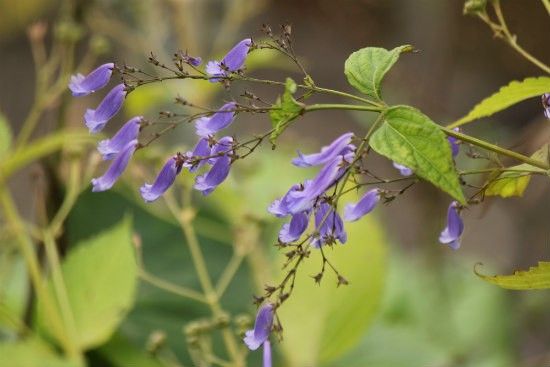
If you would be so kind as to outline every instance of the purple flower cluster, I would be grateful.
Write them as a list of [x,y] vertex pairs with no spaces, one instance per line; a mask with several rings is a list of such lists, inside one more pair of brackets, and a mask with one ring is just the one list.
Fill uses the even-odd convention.
[[[290,243],[298,240],[308,227],[311,215],[314,214],[315,230],[310,243],[314,247],[318,248],[326,244],[332,244],[338,241],[342,244],[346,242],[347,238],[342,219],[326,195],[327,190],[336,185],[343,176],[355,158],[356,148],[351,142],[354,137],[353,133],[345,133],[327,146],[322,148],[319,153],[305,155],[298,151],[298,157],[291,162],[296,166],[301,167],[322,166],[316,177],[299,184],[294,184],[283,197],[274,201],[267,210],[277,217],[291,217],[289,222],[283,225],[279,233],[279,242],[284,243]],[[366,193],[357,204],[348,204],[344,211],[344,220],[349,221],[354,221],[372,211],[380,199],[379,190],[375,189]]]
[[[143,185],[140,189],[141,196],[147,202],[156,201],[172,185],[184,166],[191,172],[195,172],[204,165],[212,166],[207,172],[197,176],[194,188],[206,196],[225,180],[228,175],[234,152],[234,143],[232,138],[228,136],[216,139],[214,135],[231,124],[235,118],[236,102],[229,102],[210,116],[206,116],[196,120],[195,125],[197,134],[200,138],[192,152],[178,153],[168,159],[153,183]],[[110,189],[124,171],[133,155],[140,146],[138,140],[143,121],[143,116],[137,116],[127,121],[113,137],[99,142],[98,149],[104,160],[112,160],[111,165],[101,177],[92,179],[92,191],[96,192]],[[127,94],[125,86],[122,82],[111,89],[95,109],[87,109],[84,115],[85,124],[91,133],[99,133],[120,110]],[[218,81],[234,72],[238,72],[243,66],[253,41],[248,38],[238,43],[221,61],[210,61],[205,68],[212,81]],[[71,77],[69,88],[75,97],[87,96],[105,87],[109,82],[115,67],[114,63],[107,63],[98,67],[86,76],[78,74]],[[201,64],[201,58],[181,53],[180,60],[196,68]]]

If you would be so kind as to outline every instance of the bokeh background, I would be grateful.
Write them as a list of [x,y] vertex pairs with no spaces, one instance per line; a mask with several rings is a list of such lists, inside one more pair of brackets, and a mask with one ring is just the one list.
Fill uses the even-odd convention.
[[[474,263],[483,262],[483,273],[511,273],[550,258],[550,192],[547,178],[535,177],[523,198],[502,199],[492,198],[464,212],[466,228],[461,250],[454,252],[436,242],[450,199],[427,184],[419,184],[367,220],[350,229],[351,244],[333,251],[342,272],[353,279],[344,291],[325,281],[322,293],[308,300],[309,285],[296,286],[296,299],[284,310],[285,340],[277,347],[280,365],[313,366],[550,366],[550,294],[546,291],[521,292],[504,290],[483,282],[473,271]],[[281,1],[259,0],[99,0],[70,2],[75,16],[107,50],[100,58],[145,68],[149,51],[168,62],[176,49],[188,50],[193,55],[218,56],[243,37],[261,38],[261,24],[292,23],[295,48],[318,85],[349,91],[343,72],[343,62],[352,51],[367,46],[393,47],[410,43],[420,52],[403,55],[383,85],[386,101],[414,105],[439,123],[448,123],[465,114],[476,102],[511,81],[542,73],[496,38],[480,20],[462,14],[461,0],[293,0]],[[198,225],[204,227],[202,238],[213,274],[227,262],[236,225],[250,225],[233,219],[253,215],[262,220],[260,242],[267,247],[275,237],[276,225],[262,211],[272,199],[285,192],[288,185],[302,178],[287,162],[295,148],[311,152],[345,131],[363,132],[372,115],[337,112],[320,112],[305,116],[283,135],[276,152],[267,148],[247,158],[221,193],[197,202],[203,209]],[[144,259],[151,272],[185,283],[196,283],[188,256],[181,248],[181,235],[162,210],[146,208],[135,200],[140,167],[112,193],[92,195],[84,192],[68,221],[67,243],[72,243],[112,225],[125,213],[131,212],[143,242]],[[34,21],[43,20],[52,25],[67,5],[62,1],[44,0],[0,1],[0,108],[17,131],[34,99],[34,67],[25,30]],[[188,365],[182,329],[186,323],[207,314],[194,304],[142,284],[136,306],[113,341],[105,348],[90,352],[89,357],[96,366],[124,366],[109,350],[144,349],[152,332],[160,331],[168,335],[166,353]],[[550,127],[536,98],[467,127],[465,131],[529,155],[550,139]],[[154,116],[161,110],[170,109],[177,93],[199,104],[217,105],[221,100],[237,96],[243,88],[272,101],[281,91],[276,88],[254,85],[224,92],[220,87],[176,82],[153,85],[138,91],[126,102],[121,121],[136,114]],[[503,0],[510,28],[517,33],[519,42],[543,61],[550,60],[547,38],[550,23],[541,3],[535,0]],[[254,313],[250,297],[256,286],[251,265],[243,266],[223,300],[233,313]],[[266,52],[247,61],[250,74],[282,81],[286,75],[301,78],[289,62]],[[21,209],[32,222],[37,205],[28,194],[36,183],[31,166],[11,181]],[[240,116],[231,131],[239,136],[268,130],[270,125],[265,115]],[[181,127],[150,149],[154,152],[193,144],[193,127]],[[355,292],[372,298],[360,298],[351,314],[365,317],[339,324],[338,316],[349,311],[342,303]],[[68,102],[69,123],[78,127],[89,100]],[[380,176],[393,177],[397,174],[386,159],[372,159],[372,170]],[[47,113],[40,123],[39,135],[55,127],[56,112]],[[468,159],[465,146],[457,162],[460,167],[480,167],[485,163]],[[311,300],[325,304],[322,317],[309,323],[306,315],[319,306]],[[369,242],[369,251],[345,256],[342,252]],[[271,257],[275,274],[277,257],[284,256],[272,249]],[[318,101],[339,101],[323,95]],[[346,328],[355,323],[361,326],[348,332]],[[333,324],[344,328],[328,331]]]

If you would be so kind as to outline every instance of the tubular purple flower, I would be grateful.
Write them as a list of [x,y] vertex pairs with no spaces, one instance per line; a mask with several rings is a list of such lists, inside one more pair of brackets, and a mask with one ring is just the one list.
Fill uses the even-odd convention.
[[271,345],[269,340],[266,340],[263,344],[263,367],[272,367],[272,360]]
[[203,195],[208,195],[227,178],[230,169],[231,159],[227,155],[223,155],[216,159],[216,161],[210,170],[210,171],[202,175],[196,177],[194,188],[199,191],[201,191]]
[[127,166],[129,162],[137,147],[138,141],[135,139],[131,141],[118,153],[108,169],[101,177],[92,179],[92,186],[93,184],[92,192],[98,192],[105,191],[111,188]]
[[[221,61],[209,61],[206,66],[206,71],[210,76],[217,77],[224,77],[230,75],[230,73],[241,69],[244,64],[247,55],[252,44],[252,40],[248,38],[241,41],[231,49]],[[210,82],[216,82],[220,80],[220,78],[210,78]]]
[[295,191],[289,192],[286,206],[289,213],[294,214],[310,209],[313,205],[316,199],[330,187],[344,174],[346,165],[349,161],[349,157],[341,156],[337,156],[334,160],[323,167],[318,174],[304,190],[300,191]]
[[196,132],[198,136],[205,137],[211,135],[213,135],[219,131],[229,126],[233,121],[235,114],[236,102],[229,102],[223,106],[215,113],[212,116],[199,118],[196,122]]
[[176,155],[168,159],[153,184],[149,184],[145,183],[140,189],[141,197],[147,202],[152,202],[158,199],[174,182],[176,177],[181,171],[184,160],[183,154],[177,153]]
[[284,217],[291,214],[288,208],[289,201],[292,197],[292,193],[305,190],[305,188],[311,184],[312,180],[306,180],[303,185],[301,184],[296,184],[291,187],[288,191],[281,199],[277,199],[272,202],[268,208],[268,212],[269,212],[277,217]]
[[138,116],[131,119],[126,123],[122,127],[114,136],[110,139],[103,140],[98,143],[98,150],[102,155],[104,160],[111,160],[125,147],[128,142],[137,138],[139,134],[141,123],[144,117]]
[[293,215],[289,223],[285,223],[280,230],[278,238],[281,243],[290,243],[295,241],[299,239],[306,229],[308,225],[309,221],[309,212],[302,212]]
[[550,93],[544,93],[542,96],[542,103],[544,111],[544,114],[547,119],[550,119]]
[[316,229],[320,234],[312,239],[311,245],[316,248],[320,248],[323,244],[332,244],[337,240],[344,244],[347,240],[347,235],[345,231],[342,219],[332,206],[325,202],[323,202],[316,208],[315,215],[315,223]]
[[[207,138],[201,138],[196,145],[193,151],[185,153],[186,162],[182,166],[189,168],[189,172],[195,172],[206,163],[208,162],[208,158],[197,161],[198,158],[203,157],[209,157],[211,154],[211,149]],[[192,164],[188,162],[193,161]]]
[[96,133],[102,130],[105,125],[120,109],[123,103],[126,93],[124,89],[124,84],[121,83],[113,88],[106,96],[95,110],[89,108],[85,113],[84,117],[86,125],[91,133]]
[[446,244],[453,249],[456,250],[460,247],[460,238],[463,232],[464,228],[463,222],[459,214],[458,209],[458,204],[456,201],[452,201],[448,208],[447,219],[447,225],[441,233],[439,239],[439,243]]
[[[450,136],[448,136],[447,139],[449,143],[451,148],[452,156],[454,158],[458,155],[460,147],[459,146],[459,141],[457,138]],[[455,132],[459,132],[461,130],[457,127],[453,129]]]
[[100,66],[91,72],[86,76],[79,74],[71,76],[69,86],[73,96],[78,97],[88,95],[106,86],[112,76],[112,72],[114,67],[114,63],[107,63]]
[[393,162],[393,167],[399,170],[400,174],[405,177],[410,176],[413,174],[413,170],[403,165]]
[[298,153],[298,157],[293,159],[292,162],[295,166],[302,167],[307,167],[319,165],[323,165],[333,160],[336,156],[341,155],[346,148],[354,150],[355,147],[349,147],[354,134],[350,132],[342,135],[333,141],[330,145],[322,147],[321,152],[307,155],[303,155],[299,150]]
[[344,220],[350,222],[355,221],[359,219],[365,215],[369,213],[375,208],[378,203],[380,199],[380,190],[377,188],[369,190],[356,204],[347,204],[344,209]]
[[274,314],[273,306],[271,303],[267,303],[262,305],[258,311],[255,322],[254,329],[246,331],[244,341],[247,346],[250,350],[254,350],[258,349],[260,345],[264,344],[268,339],[272,329]]
[[194,57],[188,54],[187,51],[185,53],[181,51],[179,51],[179,56],[183,62],[184,62],[192,66],[197,67],[201,64],[202,60],[200,57]]

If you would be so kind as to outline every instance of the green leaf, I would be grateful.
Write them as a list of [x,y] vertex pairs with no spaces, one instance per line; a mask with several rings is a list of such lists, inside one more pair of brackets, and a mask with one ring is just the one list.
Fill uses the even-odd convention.
[[453,123],[453,127],[462,125],[474,120],[484,117],[490,116],[495,113],[524,100],[534,97],[540,97],[543,93],[550,92],[550,77],[532,77],[519,81],[513,81],[509,84],[503,87],[497,92],[482,101],[478,104],[465,116]]
[[[490,178],[489,182],[485,190],[485,195],[490,196],[500,196],[504,198],[515,196],[522,196],[530,181],[532,173],[540,172],[544,174],[545,170],[524,163],[508,168],[508,169],[516,171],[506,171],[499,174],[497,173],[495,177]],[[530,157],[542,162],[549,163],[549,145],[547,143]]]
[[499,286],[503,288],[517,290],[549,289],[550,289],[550,262],[540,261],[536,267],[530,267],[528,271],[515,271],[513,275],[501,275],[489,276],[481,274],[477,271],[477,265],[474,270],[475,274],[488,282]]
[[274,144],[279,135],[285,130],[289,123],[301,114],[305,105],[295,100],[293,96],[297,89],[297,84],[290,78],[286,78],[285,90],[282,96],[280,96],[272,107],[273,108],[270,112],[269,115],[272,122],[273,131],[270,137],[270,141]]
[[[120,223],[90,239],[78,244],[76,248],[71,251],[62,265],[62,271],[75,324],[79,348],[86,349],[97,346],[108,340],[129,311],[133,305],[137,282],[137,267],[131,239],[132,231],[130,219],[124,219]],[[48,331],[48,321],[44,312],[39,302],[38,319],[40,330]],[[50,291],[54,290],[50,281]]]
[[439,188],[451,195],[455,199],[464,204],[465,199],[460,186],[457,173],[454,165],[448,140],[445,135],[433,121],[419,111],[409,106],[395,106],[387,110],[384,115],[384,124],[371,136],[370,145],[376,152],[387,157],[393,161],[411,168],[420,177],[429,181]]
[[284,340],[281,345],[285,356],[288,361],[284,366],[319,366],[337,359],[356,345],[377,314],[380,305],[386,272],[387,243],[379,222],[373,215],[360,221],[346,224],[348,242],[342,246],[336,246],[332,249],[325,249],[326,254],[332,263],[351,284],[344,286],[336,287],[336,277],[328,268],[325,272],[320,286],[314,283],[312,276],[320,272],[322,260],[319,250],[313,250],[310,256],[300,267],[295,284],[294,293],[279,311],[279,315],[284,328]]
[[78,367],[78,364],[70,362],[57,355],[48,344],[37,338],[28,338],[24,340],[16,342],[8,342],[0,343],[0,367]]
[[410,45],[402,45],[391,50],[387,50],[383,48],[367,47],[359,50],[351,54],[346,61],[344,71],[349,83],[359,91],[373,98],[378,101],[382,101],[381,88],[381,83],[385,75],[397,61],[401,53],[412,51],[413,47]]
[[8,121],[6,117],[0,112],[0,157],[5,156],[9,150],[11,146],[13,135]]
[[109,363],[109,367],[163,367],[164,364],[147,352],[133,345],[121,335],[115,334],[107,343],[103,345],[96,351],[103,359]]

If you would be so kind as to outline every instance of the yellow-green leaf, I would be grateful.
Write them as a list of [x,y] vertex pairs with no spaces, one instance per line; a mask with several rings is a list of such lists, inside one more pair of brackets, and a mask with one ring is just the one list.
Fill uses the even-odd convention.
[[9,150],[11,146],[13,135],[8,121],[6,117],[0,112],[0,157],[4,157]]
[[[543,174],[544,170],[525,163],[508,168],[506,172],[498,173],[489,179],[489,182],[485,190],[485,195],[490,196],[500,196],[505,198],[513,196],[522,196],[530,181],[532,174],[539,172]],[[547,143],[530,157],[545,163],[549,163],[549,145]]]
[[270,142],[274,143],[280,134],[285,130],[289,123],[301,114],[304,107],[303,103],[296,101],[293,96],[297,89],[297,84],[290,78],[286,79],[284,94],[277,99],[277,100],[269,114],[273,128],[270,138]]
[[488,282],[499,286],[503,288],[517,290],[549,289],[550,289],[550,262],[540,261],[536,267],[531,267],[526,271],[515,271],[513,275],[501,275],[489,276],[481,274],[477,271],[477,266],[474,272],[481,278]]
[[453,127],[459,126],[480,118],[490,116],[495,113],[524,100],[535,97],[540,97],[543,93],[550,92],[550,77],[532,77],[527,78],[522,81],[513,81],[509,84],[503,87],[497,92],[483,100],[478,104],[466,115],[452,124]]

